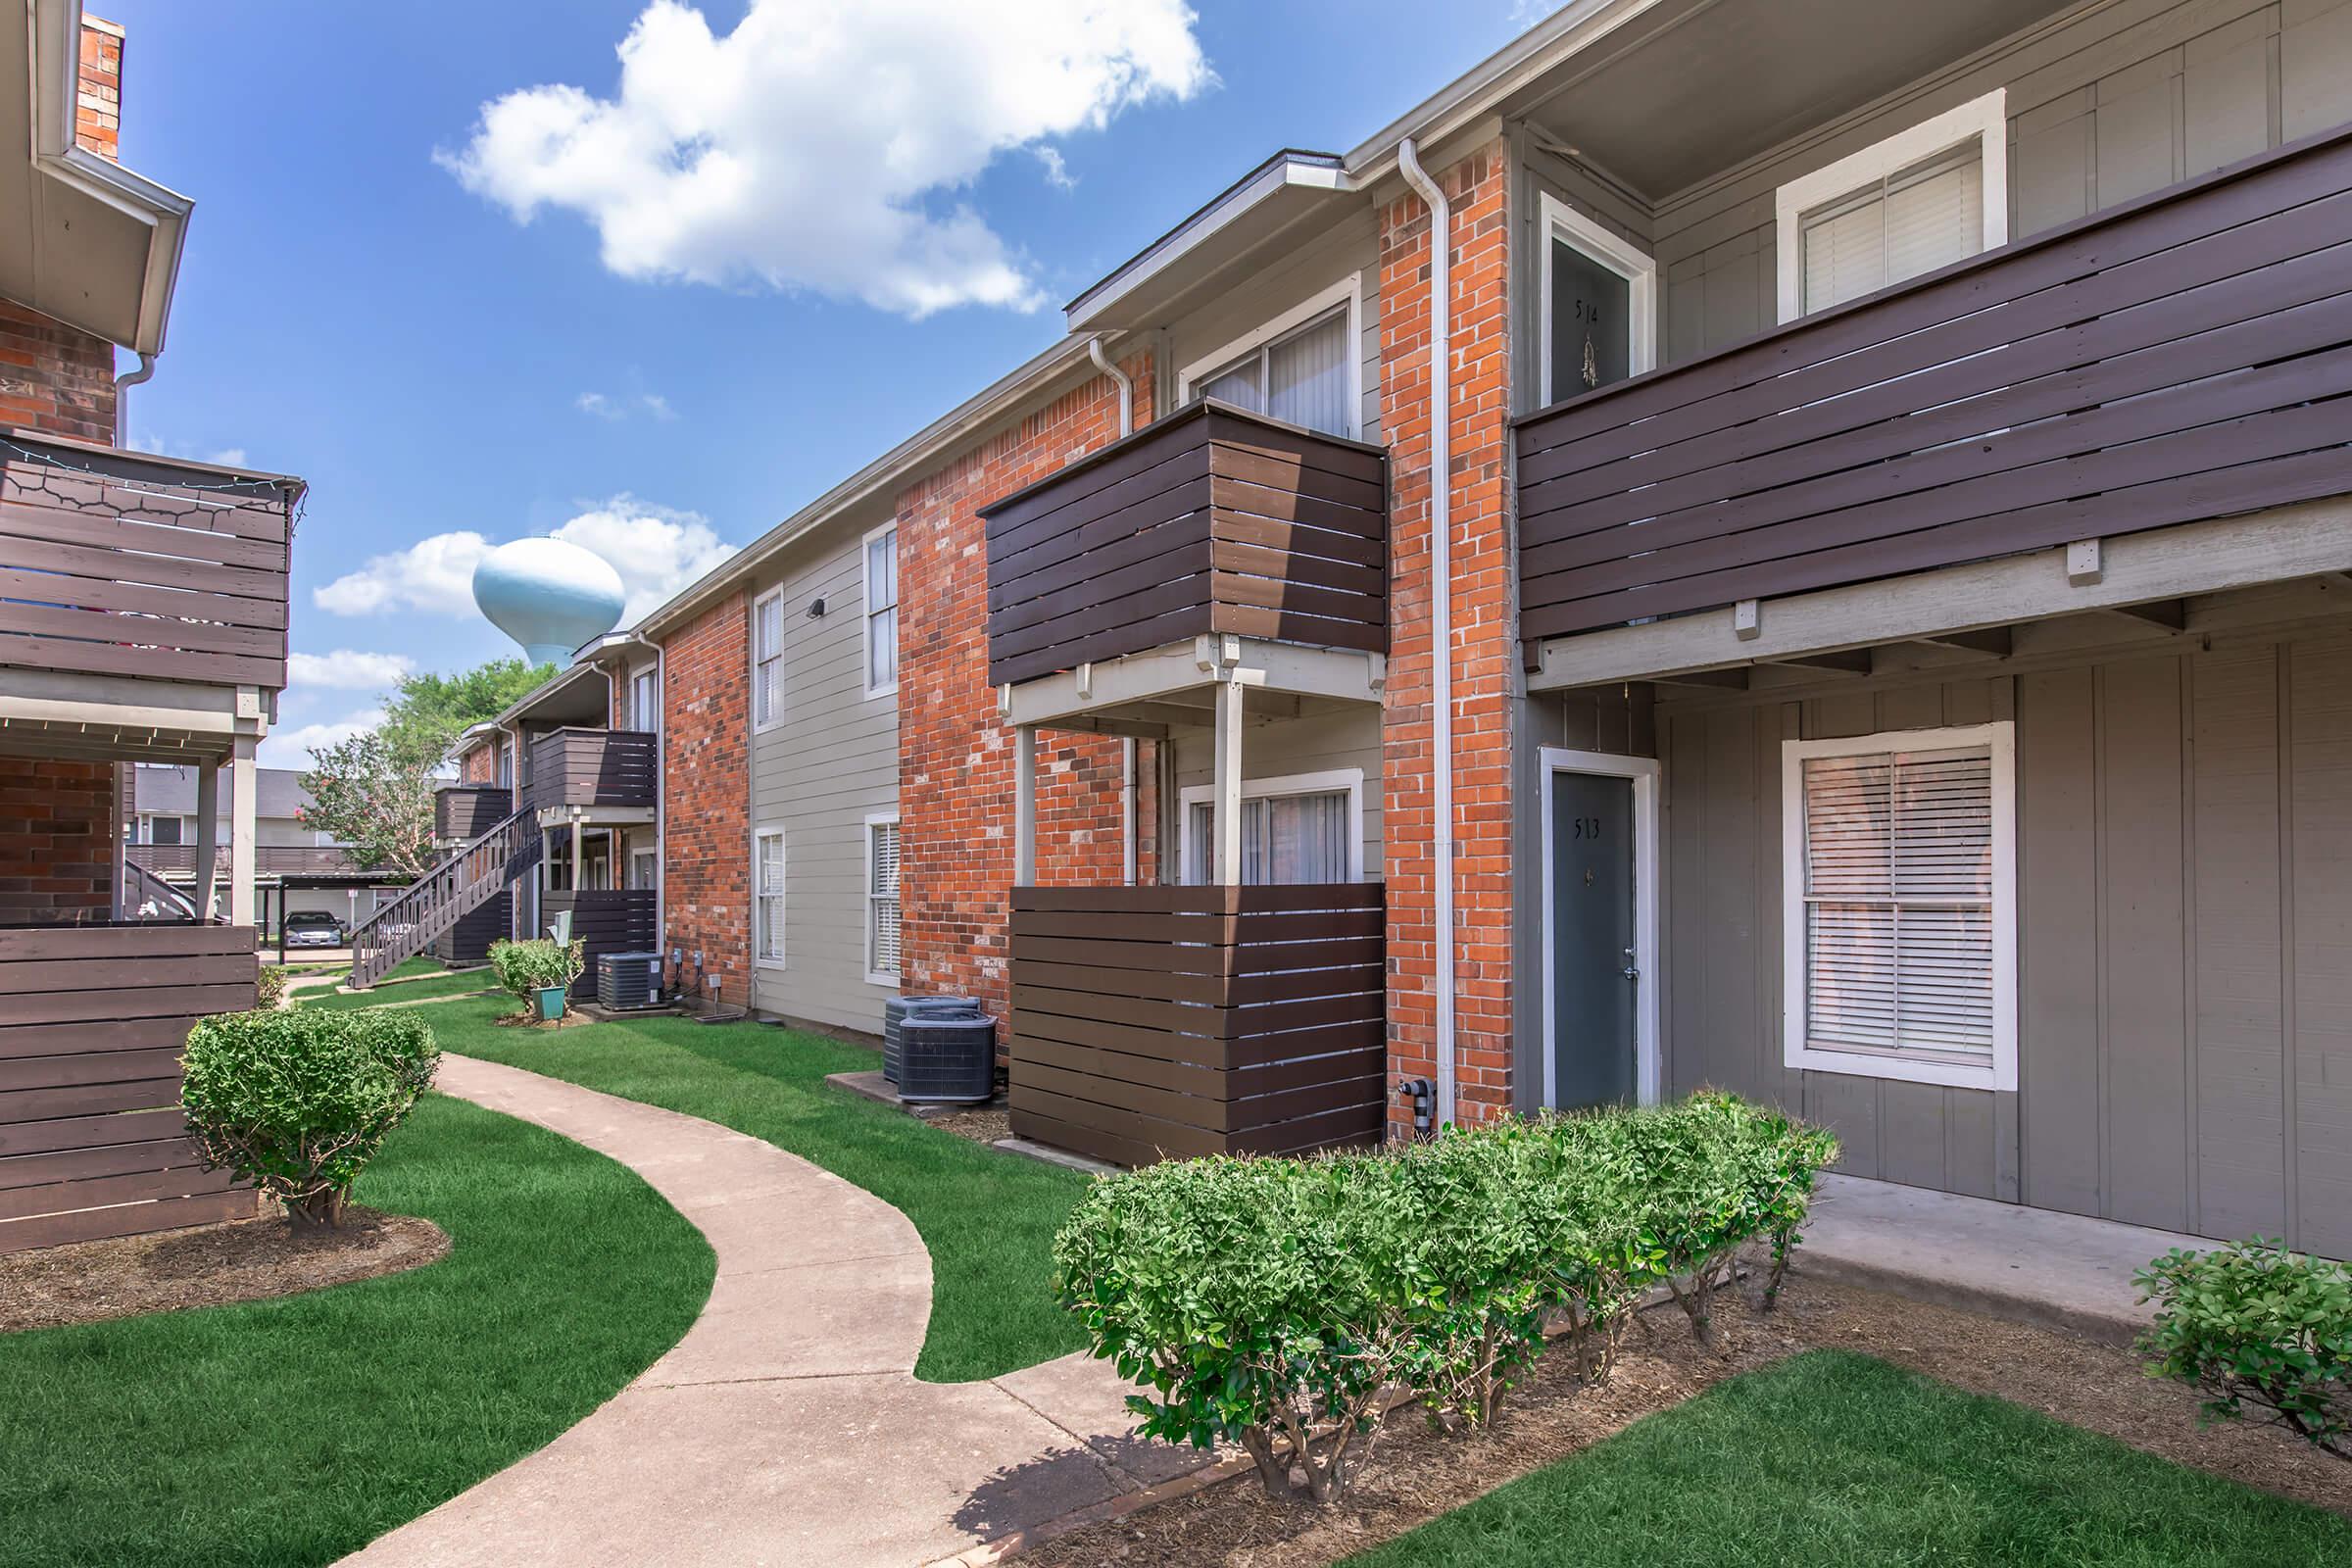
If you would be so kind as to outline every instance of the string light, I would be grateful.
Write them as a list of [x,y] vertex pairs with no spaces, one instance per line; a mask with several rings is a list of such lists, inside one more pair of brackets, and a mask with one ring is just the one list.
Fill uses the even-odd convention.
[[[303,515],[308,489],[296,480],[191,473],[184,482],[174,481],[166,489],[145,488],[158,482],[135,480],[117,470],[122,463],[152,463],[161,466],[178,467],[172,458],[117,448],[103,458],[63,448],[29,444],[0,433],[0,460],[13,466],[18,460],[46,468],[77,473],[163,502],[183,502],[193,499],[181,493],[191,491],[206,495],[271,498],[285,508],[290,540]],[[10,492],[39,494],[65,510],[103,511],[121,514],[121,508],[102,504],[94,509],[85,500],[35,482],[20,470],[9,473]],[[169,514],[169,507],[153,509]]]

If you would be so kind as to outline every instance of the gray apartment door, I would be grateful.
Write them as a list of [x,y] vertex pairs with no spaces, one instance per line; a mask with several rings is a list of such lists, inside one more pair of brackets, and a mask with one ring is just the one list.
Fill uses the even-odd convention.
[[1638,1092],[1637,1003],[1633,783],[1623,778],[1559,771],[1552,776],[1551,810],[1552,986],[1551,1105],[1561,1109],[1635,1102]]
[[1556,235],[1551,239],[1549,288],[1549,401],[1564,400],[1628,377],[1632,372],[1632,288],[1628,279]]

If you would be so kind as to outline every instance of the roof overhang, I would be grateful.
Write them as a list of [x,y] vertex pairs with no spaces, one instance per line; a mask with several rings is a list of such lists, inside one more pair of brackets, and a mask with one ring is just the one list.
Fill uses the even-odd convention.
[[1248,257],[1251,252],[1341,205],[1355,186],[1336,154],[1285,149],[1258,166],[1123,265],[1064,306],[1066,325],[1074,332],[1149,326],[1163,319],[1173,300],[1200,277]]
[[502,728],[524,722],[558,725],[591,721],[601,728],[610,716],[610,688],[607,673],[594,663],[576,662],[532,690],[490,722]]
[[193,201],[75,144],[75,111],[82,18],[80,0],[26,0],[28,27],[0,29],[0,81],[21,85],[23,98],[0,104],[0,295],[137,353],[161,352]]

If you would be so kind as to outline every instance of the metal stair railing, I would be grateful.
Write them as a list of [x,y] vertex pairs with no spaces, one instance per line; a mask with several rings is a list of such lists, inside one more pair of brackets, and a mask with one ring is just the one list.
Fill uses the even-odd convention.
[[126,859],[122,863],[124,875],[119,906],[128,918],[148,918],[137,913],[151,900],[158,907],[157,919],[198,919],[198,914],[190,895],[165,880],[134,860]]
[[359,925],[352,934],[353,963],[350,983],[353,989],[369,989],[397,964],[419,953],[471,912],[538,864],[545,850],[534,808],[525,805],[468,843]]

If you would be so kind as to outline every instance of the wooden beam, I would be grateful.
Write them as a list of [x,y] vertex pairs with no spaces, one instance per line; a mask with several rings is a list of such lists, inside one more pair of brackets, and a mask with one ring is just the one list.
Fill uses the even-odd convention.
[[1858,677],[1870,674],[1874,667],[1871,654],[1866,648],[1826,653],[1785,657],[1758,662],[1776,666],[1805,669]]
[[1957,631],[1925,635],[1907,640],[1963,654],[1982,660],[1999,660],[2011,657],[2014,641],[2012,631],[2009,627],[1992,627],[1972,631]]
[[1016,728],[1013,764],[1015,779],[1015,885],[1032,886],[1036,880],[1036,729],[1025,725]]
[[2104,612],[2136,621],[2168,631],[2180,631],[2186,627],[2186,604],[2179,599],[2144,603],[2103,607]]
[[1745,690],[1749,684],[1747,672],[1744,668],[1691,670],[1683,673],[1653,675],[1647,678],[1660,685],[1682,685],[1717,689]]
[[1238,680],[1225,680],[1217,685],[1212,777],[1211,882],[1219,886],[1237,886],[1241,881],[1241,809],[1243,771],[1243,685]]

